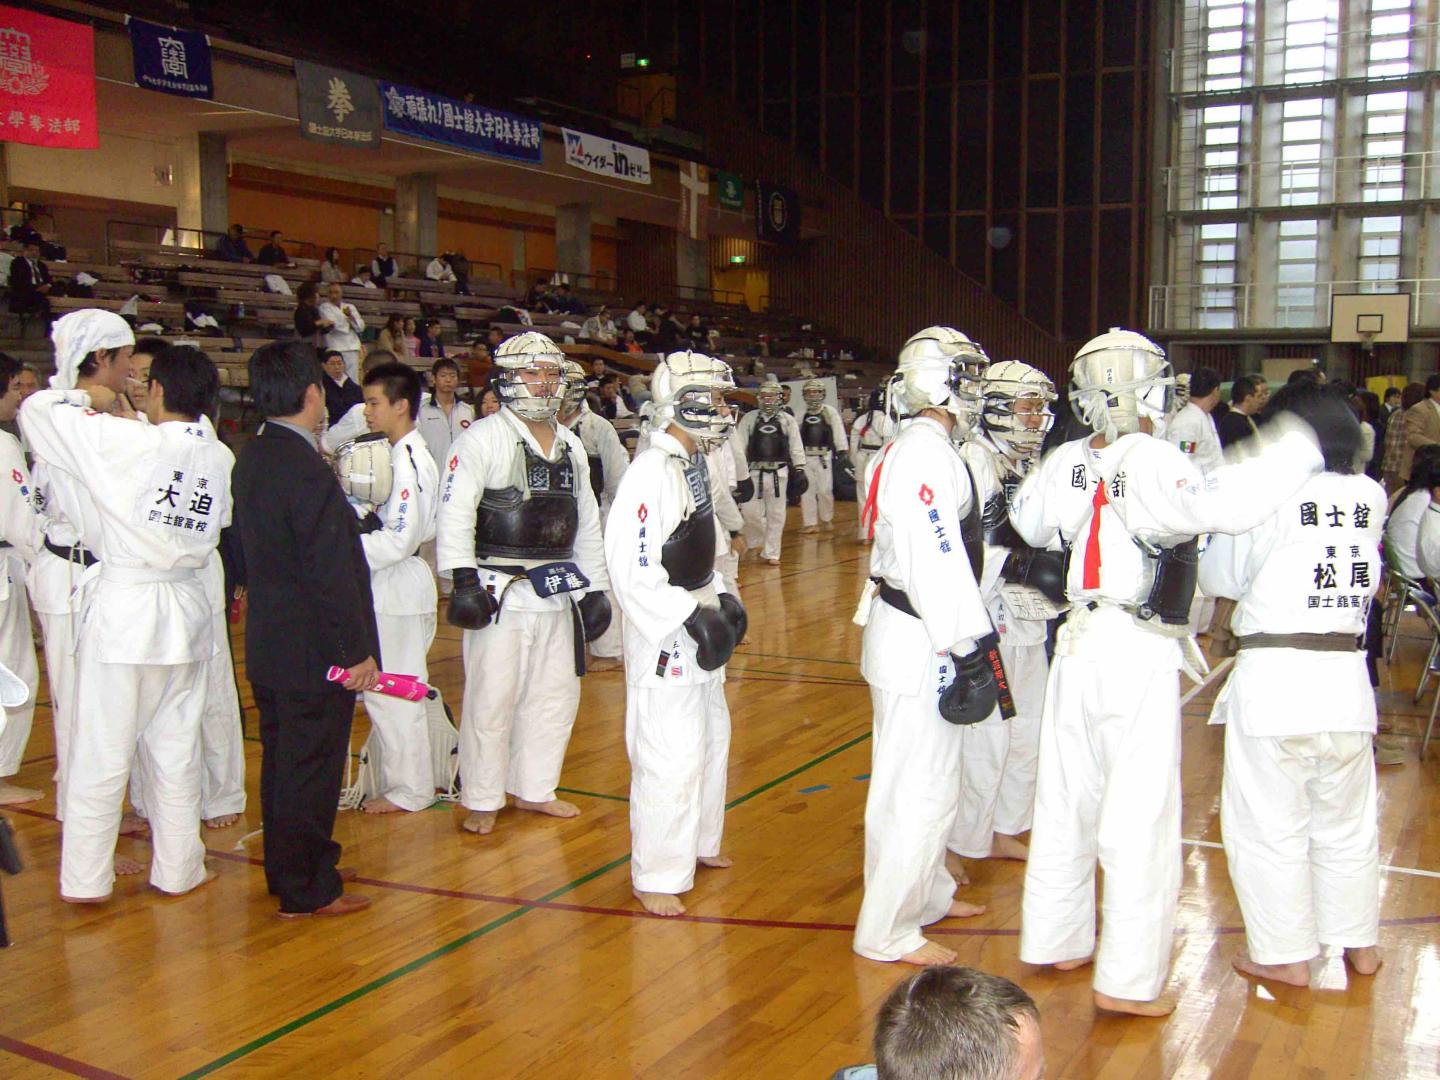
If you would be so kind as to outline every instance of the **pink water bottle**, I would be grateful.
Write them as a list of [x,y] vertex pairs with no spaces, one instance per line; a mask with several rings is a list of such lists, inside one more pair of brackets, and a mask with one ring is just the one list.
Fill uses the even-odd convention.
[[[438,697],[438,692],[427,684],[409,675],[380,672],[378,676],[378,685],[374,688],[375,692],[413,702]],[[327,680],[336,683],[343,683],[348,676],[347,668],[332,665],[327,671]]]

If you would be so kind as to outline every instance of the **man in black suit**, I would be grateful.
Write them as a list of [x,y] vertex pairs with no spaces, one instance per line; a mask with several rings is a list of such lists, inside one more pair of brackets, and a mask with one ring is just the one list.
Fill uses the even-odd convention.
[[10,309],[15,314],[37,314],[43,317],[47,330],[52,319],[49,295],[52,287],[50,271],[40,257],[40,242],[32,239],[25,242],[23,256],[12,260],[9,279]]
[[1216,419],[1216,429],[1222,447],[1228,447],[1254,434],[1257,429],[1254,417],[1262,411],[1269,399],[1269,385],[1261,375],[1245,375],[1236,378],[1232,384],[1230,408],[1224,415]]
[[[246,642],[247,668],[259,714],[262,745],[261,799],[265,840],[265,870],[271,893],[280,896],[280,917],[347,914],[370,906],[368,897],[344,894],[339,845],[331,839],[349,742],[356,693],[377,685],[378,634],[374,618],[369,573],[354,512],[348,507],[336,478],[318,452],[315,433],[326,411],[321,370],[311,344],[285,340],[258,349],[249,362],[250,388],[265,425],[239,455],[234,472],[235,517],[242,543],[249,605]],[[343,685],[328,682],[325,673],[332,664],[348,669]]]

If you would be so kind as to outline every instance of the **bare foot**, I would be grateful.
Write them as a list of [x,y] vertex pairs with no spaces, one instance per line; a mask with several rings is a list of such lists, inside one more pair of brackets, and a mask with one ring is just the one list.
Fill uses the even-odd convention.
[[1060,971],[1069,971],[1078,969],[1091,963],[1093,959],[1094,958],[1089,956],[1056,962],[1051,966]]
[[965,918],[977,916],[984,913],[987,908],[983,905],[977,905],[958,900],[954,900],[947,912],[945,918]]
[[150,828],[148,821],[134,812],[123,814],[119,829],[119,836],[144,836],[149,834]]
[[226,828],[234,824],[240,820],[240,816],[237,812],[233,814],[224,814],[211,818],[204,819],[204,824],[207,828],[216,830]]
[[723,869],[729,868],[733,865],[733,861],[730,857],[722,855],[714,856],[701,856],[697,858],[697,864],[701,866],[712,868]]
[[99,897],[69,897],[62,893],[60,897],[63,902],[76,905],[94,905],[106,903],[111,899],[111,894]]
[[654,915],[670,917],[684,914],[686,910],[678,896],[671,894],[648,892],[632,889],[633,894],[640,902],[646,911]]
[[117,854],[114,860],[114,873],[118,876],[126,876],[138,874],[147,869],[146,864],[128,858]]
[[0,780],[0,805],[16,805],[36,801],[42,798],[44,794],[41,790],[22,787]]
[[1092,994],[1096,1008],[1104,1011],[1144,1017],[1161,1017],[1171,1014],[1175,1005],[1158,1001],[1138,1001],[1114,998],[1096,991]]
[[1028,859],[1028,846],[1017,837],[995,832],[992,841],[991,858],[1024,861]]
[[780,561],[778,557],[763,557],[762,561],[771,566],[780,566]]
[[382,797],[378,797],[364,802],[361,808],[365,814],[386,814],[403,811],[403,808]]
[[1308,963],[1293,963],[1277,965],[1267,965],[1258,963],[1245,956],[1238,956],[1232,960],[1232,966],[1241,974],[1262,980],[1282,983],[1298,987],[1307,987],[1310,981],[1310,973]]
[[1347,964],[1360,975],[1369,976],[1374,974],[1382,964],[1382,960],[1376,947],[1348,948],[1344,949],[1344,957]]
[[513,805],[518,809],[528,810],[559,818],[573,818],[580,815],[580,809],[573,804],[562,800],[555,799],[545,802],[533,802],[516,798]]
[[497,817],[498,811],[474,811],[469,813],[462,825],[463,829],[468,832],[480,835],[486,835],[493,831]]
[[946,868],[959,886],[965,886],[971,884],[963,858],[957,854],[947,850],[945,857],[945,864]]
[[957,959],[957,955],[954,951],[927,939],[921,947],[900,957],[900,961],[918,966],[926,966],[943,965],[952,963]]

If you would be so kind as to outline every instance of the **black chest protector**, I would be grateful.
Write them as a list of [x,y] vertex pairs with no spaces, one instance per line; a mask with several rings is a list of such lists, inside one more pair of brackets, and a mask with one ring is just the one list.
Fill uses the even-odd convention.
[[983,548],[985,537],[983,512],[978,498],[979,492],[974,476],[967,463],[965,466],[971,489],[970,509],[960,522],[960,538],[977,582],[980,580],[984,565],[984,553]]
[[524,456],[530,499],[517,487],[487,490],[482,497],[477,511],[476,534],[476,554],[480,558],[499,556],[547,560],[570,560],[578,530],[578,507],[575,471],[568,451],[557,463],[548,462],[523,442],[518,445]]
[[1007,478],[1000,489],[987,502],[983,511],[983,532],[985,544],[1019,551],[1028,547],[1012,526],[1009,515],[1009,503],[1019,483],[1018,478]]
[[[598,502],[603,492],[605,479],[603,457],[597,453],[592,453],[587,448],[590,482],[593,492]],[[577,423],[574,430],[577,436],[581,435],[580,427],[586,422],[583,417]]]
[[767,464],[780,463],[785,464],[789,462],[788,439],[778,413],[775,417],[767,419],[763,415],[757,416],[757,422],[752,429],[747,447],[747,455],[750,462]]
[[801,432],[802,442],[806,449],[834,449],[833,430],[822,413],[806,414],[801,421]]
[[714,570],[716,543],[713,505],[710,492],[708,472],[703,457],[696,455],[686,463],[684,471],[685,480],[695,504],[693,513],[675,529],[662,545],[661,560],[671,584],[687,589],[699,588],[710,582]]

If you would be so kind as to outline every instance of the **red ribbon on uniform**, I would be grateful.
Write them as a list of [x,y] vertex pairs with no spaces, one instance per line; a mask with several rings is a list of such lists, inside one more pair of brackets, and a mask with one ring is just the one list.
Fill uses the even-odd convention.
[[1101,510],[1108,502],[1105,481],[1100,477],[1092,503],[1093,512],[1085,547],[1083,566],[1082,590],[1095,590],[1100,588],[1100,538]]

